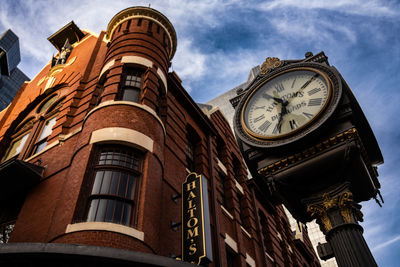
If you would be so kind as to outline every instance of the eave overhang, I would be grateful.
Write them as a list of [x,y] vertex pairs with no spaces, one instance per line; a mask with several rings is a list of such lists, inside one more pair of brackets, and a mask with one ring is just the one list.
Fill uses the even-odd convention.
[[13,158],[0,164],[0,200],[5,200],[20,193],[26,192],[30,188],[39,182],[44,172],[44,168],[15,158]]
[[71,45],[75,43],[80,41],[85,35],[73,21],[72,21],[66,25],[59,30],[48,38],[49,41],[55,46],[58,51],[60,51],[63,46],[64,45],[67,38],[68,38],[69,42]]

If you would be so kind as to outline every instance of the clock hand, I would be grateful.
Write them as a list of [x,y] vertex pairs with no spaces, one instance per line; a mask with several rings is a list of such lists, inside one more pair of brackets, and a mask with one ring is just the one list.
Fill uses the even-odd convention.
[[305,83],[303,85],[297,92],[298,92],[306,88],[312,81],[316,79],[319,75],[317,72],[314,76]]
[[279,103],[283,103],[283,100],[280,98],[274,97],[268,94],[265,93],[261,96],[268,99],[272,99],[277,102]]
[[282,102],[281,110],[280,115],[277,126],[277,128],[279,132],[280,133],[281,133],[281,129],[282,125],[283,116],[287,114],[287,110],[286,107],[288,104],[288,100],[287,102],[286,100]]

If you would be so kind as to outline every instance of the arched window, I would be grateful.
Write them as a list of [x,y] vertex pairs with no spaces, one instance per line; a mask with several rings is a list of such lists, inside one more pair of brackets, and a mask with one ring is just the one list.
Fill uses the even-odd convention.
[[15,138],[14,139],[9,147],[9,148],[3,160],[4,161],[5,161],[13,157],[18,155],[22,150],[30,134],[30,131],[26,132]]
[[31,133],[34,119],[33,117],[31,118],[26,120],[16,127],[15,133],[12,137],[12,140],[2,160],[3,161],[10,159],[19,155],[23,149]]
[[40,133],[34,142],[32,150],[30,154],[33,155],[38,153],[42,151],[46,147],[48,143],[48,139],[52,132],[53,127],[56,123],[58,112],[57,107],[61,107],[61,100],[56,102],[58,95],[54,95],[49,97],[40,104],[37,110],[39,118],[37,122],[39,124],[37,128]]
[[49,98],[40,105],[37,111],[37,113],[42,113],[46,111],[47,109],[48,108],[49,108],[51,104],[53,104],[56,99],[57,99],[57,95],[55,95]]
[[111,222],[131,226],[135,226],[135,221],[140,180],[141,176],[143,156],[141,152],[131,148],[118,145],[109,145],[99,147],[95,157],[95,164],[91,173],[93,181],[91,191],[88,200],[88,206],[86,220],[91,221]]
[[[22,152],[26,155],[33,155],[42,151],[46,146],[48,142],[48,137],[52,134],[52,129],[56,123],[57,113],[58,112],[57,108],[61,106],[62,99],[57,101],[58,95],[55,94],[46,98],[29,113],[30,119],[26,120],[18,126],[16,127],[15,132],[11,138],[11,142],[2,159],[2,162],[17,156]],[[32,138],[36,138],[37,139],[32,141]]]

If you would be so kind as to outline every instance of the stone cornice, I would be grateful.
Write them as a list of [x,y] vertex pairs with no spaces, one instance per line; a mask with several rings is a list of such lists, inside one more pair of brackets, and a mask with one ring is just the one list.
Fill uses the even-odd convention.
[[[348,140],[354,139],[361,143],[360,138],[356,129],[354,127],[328,139],[311,147],[310,147],[299,153],[294,154],[267,166],[259,170],[258,173],[262,175],[267,176],[272,174],[280,170],[304,159],[312,156],[318,153],[328,149],[333,146],[347,141]],[[365,149],[362,147],[362,156],[366,157]]]

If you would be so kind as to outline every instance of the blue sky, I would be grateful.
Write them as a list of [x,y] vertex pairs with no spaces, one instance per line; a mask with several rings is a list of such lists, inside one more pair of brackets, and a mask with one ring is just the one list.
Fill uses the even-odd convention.
[[398,191],[400,184],[398,166],[400,159],[398,148],[400,140],[400,91],[398,87],[400,80],[400,3],[396,1],[372,0],[298,1],[294,0],[258,1],[219,1],[215,0],[197,1],[172,0],[168,1],[126,1],[122,0],[104,1],[97,0],[43,1],[26,1],[2,0],[0,7],[0,33],[10,28],[19,36],[22,56],[20,68],[32,79],[50,59],[55,50],[46,39],[72,19],[82,29],[89,29],[97,33],[106,28],[109,21],[117,12],[129,6],[149,4],[167,16],[177,30],[178,46],[172,67],[182,79],[185,87],[197,102],[205,102],[246,81],[250,69],[264,61],[266,57],[278,57],[282,59],[292,59],[303,58],[306,51],[318,52],[324,51],[332,64],[340,71],[358,99],[378,139],[385,161],[379,170],[385,204],[382,209],[372,200],[363,204],[365,237],[377,261],[380,266],[400,266],[400,195]]

